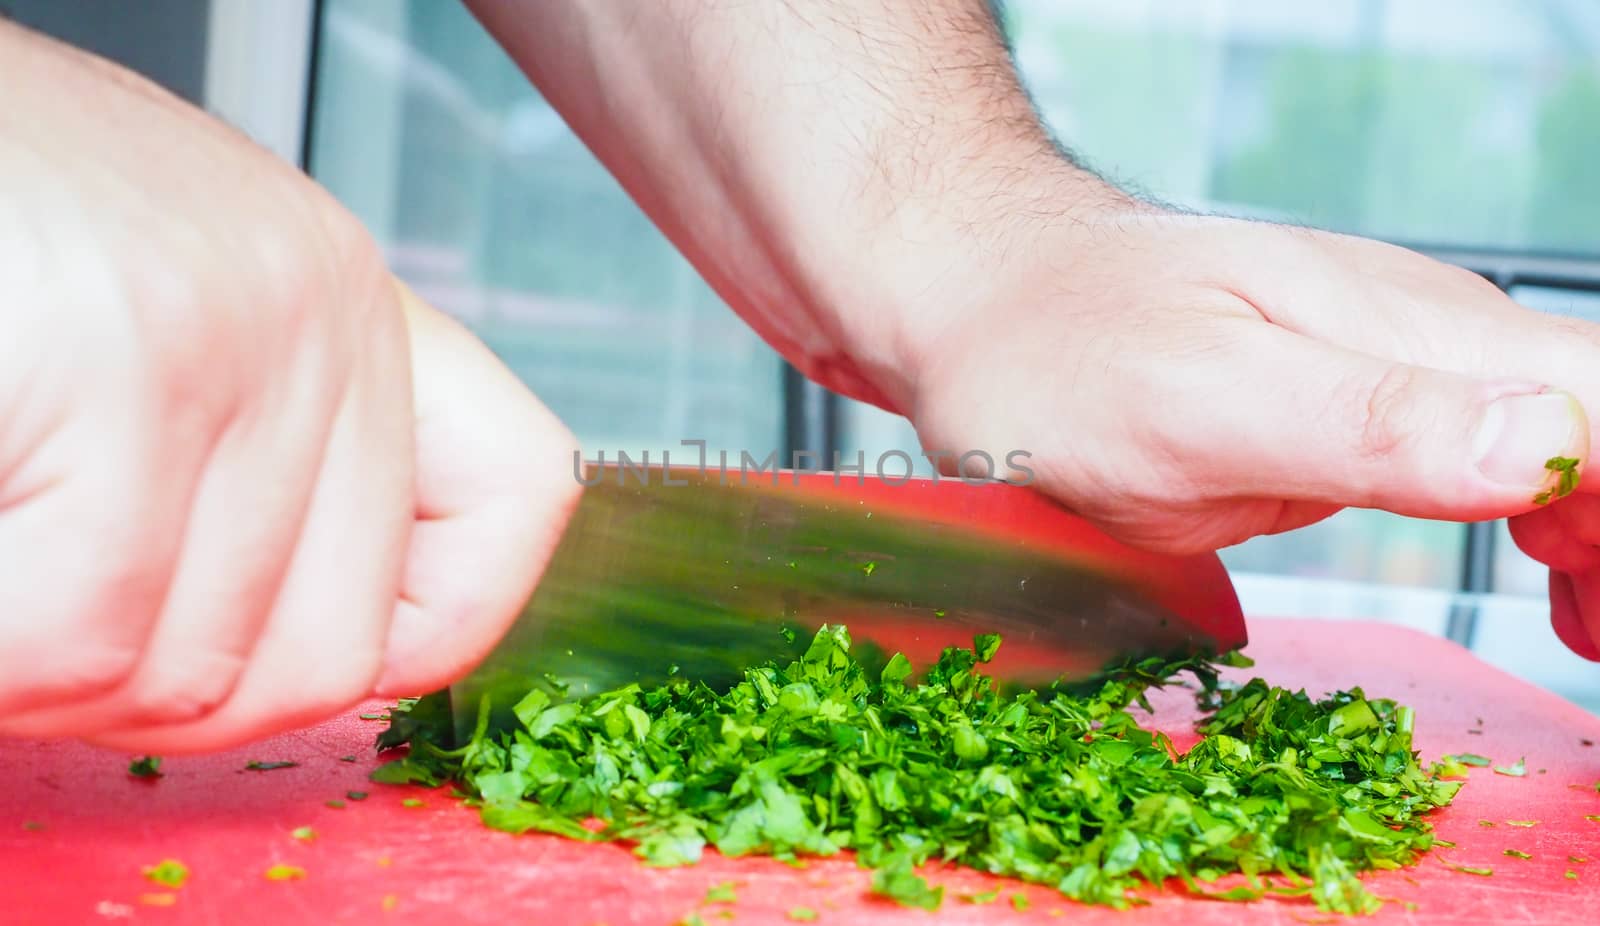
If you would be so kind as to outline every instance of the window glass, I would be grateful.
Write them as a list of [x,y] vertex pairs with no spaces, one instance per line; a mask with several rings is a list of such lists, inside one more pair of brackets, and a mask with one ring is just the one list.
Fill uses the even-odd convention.
[[[1510,287],[1509,294],[1512,298],[1523,305],[1548,313],[1600,323],[1600,292],[1593,292],[1541,286],[1522,285]],[[1599,215],[1596,222],[1600,223]]]
[[322,4],[309,163],[310,171],[365,221],[383,244],[395,270],[430,302],[466,322],[578,435],[586,454],[676,450],[684,439],[704,439],[712,449],[748,450],[759,458],[778,448],[781,433],[779,359],[716,296],[576,138],[461,3],[424,0],[328,0]]
[[1113,177],[1188,205],[1281,218],[1406,242],[1600,255],[1600,172],[1592,168],[1600,147],[1600,4],[1575,0],[1328,0],[1315,4],[1284,4],[1275,0],[1150,0],[1112,4],[1091,0],[1008,0],[1006,6],[1021,68],[1045,115],[1063,140]]

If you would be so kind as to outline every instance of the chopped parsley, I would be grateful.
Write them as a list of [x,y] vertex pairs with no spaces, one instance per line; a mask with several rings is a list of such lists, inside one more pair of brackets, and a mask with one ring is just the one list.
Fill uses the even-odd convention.
[[[1219,683],[1218,665],[1249,666],[1244,657],[1148,659],[1126,664],[1089,687],[1005,690],[980,670],[1001,645],[998,636],[979,635],[971,649],[950,648],[918,679],[905,656],[854,652],[845,627],[820,629],[798,660],[756,666],[726,690],[677,677],[651,689],[635,684],[569,701],[532,686],[503,729],[489,729],[490,705],[482,704],[475,733],[458,749],[441,695],[400,703],[380,746],[410,745],[409,753],[372,771],[373,781],[437,786],[452,780],[491,828],[628,844],[649,865],[695,864],[709,845],[725,856],[766,855],[788,862],[850,850],[873,873],[871,891],[906,906],[937,909],[945,892],[917,872],[927,862],[950,862],[1054,888],[1070,899],[1125,908],[1139,885],[1176,879],[1194,893],[1223,900],[1253,900],[1273,893],[1306,896],[1322,911],[1367,914],[1384,903],[1361,884],[1358,873],[1415,864],[1436,842],[1428,815],[1451,802],[1462,783],[1442,780],[1412,750],[1412,710],[1353,688],[1319,699],[1254,679],[1240,686]],[[1180,756],[1166,735],[1143,727],[1131,707],[1184,671],[1199,680],[1203,740]],[[1210,894],[1204,883],[1242,873],[1245,884]]]
[[1527,773],[1525,763],[1525,759],[1519,758],[1516,762],[1509,766],[1494,766],[1492,770],[1497,774],[1514,777],[1524,777]]
[[876,869],[871,882],[871,893],[889,898],[903,906],[932,910],[938,909],[942,905],[944,886],[932,886],[914,871],[911,853],[903,852],[893,855],[885,865]]
[[1506,856],[1525,860],[1529,860],[1533,858],[1531,854],[1515,849],[1505,849],[1503,853]]
[[289,761],[269,761],[251,760],[245,765],[245,770],[254,771],[266,771],[291,768],[299,766],[297,762]]
[[346,793],[346,797],[353,801],[361,801],[366,799],[369,795],[369,793],[365,791],[355,790],[348,790]]
[[737,902],[736,888],[733,882],[720,882],[707,889],[702,903],[709,904],[721,903],[730,904]]
[[307,876],[304,869],[298,866],[279,864],[273,865],[266,870],[263,875],[266,880],[273,881],[301,880]]
[[128,767],[128,774],[135,777],[150,779],[161,777],[163,773],[159,770],[163,759],[158,756],[143,756],[131,761]]
[[1548,471],[1557,474],[1557,482],[1554,488],[1538,493],[1533,500],[1535,504],[1542,505],[1547,504],[1554,498],[1564,497],[1572,493],[1578,485],[1580,475],[1579,468],[1581,461],[1577,458],[1557,456],[1546,460],[1545,467]]
[[313,841],[317,838],[317,834],[311,826],[302,826],[294,829],[291,833],[292,838],[300,841],[307,842]]
[[145,867],[142,871],[145,878],[155,883],[172,888],[181,888],[187,881],[189,874],[187,867],[180,861],[168,858],[163,860],[155,865]]
[[810,907],[798,906],[788,910],[786,915],[789,920],[800,922],[809,922],[817,920],[818,914],[816,910]]

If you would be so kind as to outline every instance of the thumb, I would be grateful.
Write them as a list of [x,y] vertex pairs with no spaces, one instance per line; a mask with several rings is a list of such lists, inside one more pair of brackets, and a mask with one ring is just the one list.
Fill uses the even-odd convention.
[[[1425,367],[1387,361],[1270,326],[1253,326],[1245,359],[1229,375],[1237,394],[1221,404],[1212,395],[1204,416],[1191,407],[1189,430],[1201,434],[1202,458],[1213,472],[1253,473],[1240,495],[1382,509],[1407,516],[1462,521],[1493,519],[1532,510],[1541,493],[1558,494],[1558,475],[1546,466],[1555,457],[1582,458],[1589,446],[1588,421],[1576,398],[1536,382],[1480,379]],[[1260,383],[1276,384],[1270,392],[1261,393]],[[1232,419],[1217,427],[1218,415]]]
[[554,550],[582,487],[569,474],[576,438],[480,341],[455,321],[426,305],[399,283],[411,337],[416,417],[417,511],[402,588],[388,642],[385,668],[375,692],[388,696],[416,695],[443,687],[463,675],[493,647],[519,613]]

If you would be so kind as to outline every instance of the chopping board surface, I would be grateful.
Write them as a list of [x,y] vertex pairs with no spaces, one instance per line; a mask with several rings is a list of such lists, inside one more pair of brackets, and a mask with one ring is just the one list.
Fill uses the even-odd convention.
[[[514,836],[487,830],[443,790],[369,784],[373,736],[386,725],[351,714],[326,724],[218,756],[170,758],[158,780],[127,776],[128,757],[74,744],[0,741],[0,923],[385,923],[671,924],[694,912],[707,923],[786,923],[788,910],[804,906],[817,911],[817,923],[1096,923],[1279,924],[1333,922],[1302,900],[1231,904],[1154,892],[1149,906],[1122,912],[1076,905],[1050,890],[943,867],[923,872],[946,887],[946,904],[938,913],[902,909],[867,894],[869,876],[846,859],[814,860],[797,869],[766,859],[725,859],[711,852],[697,867],[663,870],[640,866],[626,847],[584,845],[542,835]],[[1478,752],[1504,765],[1526,757],[1527,777],[1514,778],[1475,768],[1454,805],[1435,816],[1439,836],[1459,846],[1437,850],[1414,869],[1368,877],[1376,893],[1417,905],[1390,904],[1375,918],[1382,923],[1594,924],[1600,907],[1600,745],[1600,718],[1492,668],[1451,643],[1390,625],[1302,620],[1255,620],[1251,624],[1253,671],[1273,683],[1318,694],[1353,685],[1416,707],[1416,743],[1427,762],[1443,753]],[[1176,688],[1155,698],[1158,722],[1183,749],[1194,742],[1190,693]],[[140,870],[169,857],[190,869],[189,883],[174,893],[145,880]],[[731,905],[703,905],[708,886],[732,880],[738,899]],[[955,895],[1000,887],[1001,902],[982,906],[959,902]],[[263,873],[279,863],[304,869],[304,879],[269,881]],[[1446,869],[1445,861],[1495,869],[1489,878]],[[296,762],[294,768],[244,770],[249,760]],[[304,825],[316,831],[309,843],[290,834]],[[1029,899],[1027,911],[1012,909],[1013,892]],[[1538,820],[1534,827],[1508,827],[1506,820]],[[1504,855],[1507,848],[1530,853],[1530,861]],[[347,790],[368,791],[366,800],[350,800]]]

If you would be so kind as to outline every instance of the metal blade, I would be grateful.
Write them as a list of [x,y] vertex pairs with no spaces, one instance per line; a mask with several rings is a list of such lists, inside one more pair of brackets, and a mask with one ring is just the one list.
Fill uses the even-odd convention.
[[1090,679],[1110,663],[1127,657],[1225,651],[1245,644],[1244,622],[1231,583],[1216,555],[1170,557],[1129,549],[1030,489],[1001,483],[971,484],[951,477],[900,482],[828,473],[730,471],[590,466],[580,503],[536,591],[511,630],[472,675],[451,688],[450,702],[458,737],[469,733],[486,696],[496,723],[533,686],[579,696],[634,682],[650,685],[677,674],[716,686],[733,684],[752,664],[796,658],[822,623],[846,624],[859,652],[900,651],[925,668],[946,645],[970,646],[976,633],[1001,633],[1004,643],[988,669],[1002,679],[1036,683]]

